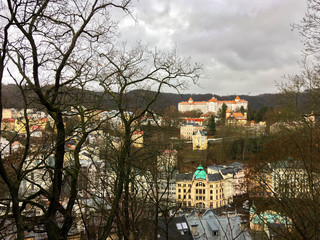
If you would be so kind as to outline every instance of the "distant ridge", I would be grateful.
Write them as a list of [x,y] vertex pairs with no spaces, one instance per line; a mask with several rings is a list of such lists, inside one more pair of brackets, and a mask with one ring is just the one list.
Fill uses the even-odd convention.
[[[230,100],[235,99],[236,95],[221,96],[214,94],[188,94],[166,93],[161,93],[157,102],[153,106],[154,109],[164,109],[169,106],[173,105],[173,106],[177,107],[179,102],[183,101],[187,101],[191,96],[194,101],[207,101],[214,97],[220,100]],[[21,109],[24,107],[20,92],[16,85],[12,84],[2,86],[3,108],[12,108]],[[251,110],[257,110],[264,106],[272,107],[276,107],[276,99],[279,94],[261,94],[256,96],[242,95],[237,95],[242,99],[248,100]],[[155,94],[155,92],[144,90],[134,90],[127,93],[127,98],[128,100],[132,99],[132,103],[136,103],[138,102],[143,103],[146,96],[151,96]],[[94,95],[101,96],[101,92],[97,92],[87,91],[87,95],[90,96]],[[102,106],[105,108],[112,108],[112,106],[106,104]],[[105,102],[110,102],[106,97]],[[29,106],[35,108],[37,106]]]

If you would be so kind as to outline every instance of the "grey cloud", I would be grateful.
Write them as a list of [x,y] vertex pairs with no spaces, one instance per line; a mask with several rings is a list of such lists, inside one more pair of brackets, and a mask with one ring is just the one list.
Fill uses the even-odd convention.
[[[304,15],[305,3],[300,0],[273,0],[263,1],[241,0],[204,0],[200,2],[191,0],[158,1],[154,0],[141,0],[136,3],[134,15],[138,18],[138,23],[120,28],[122,38],[132,42],[140,40],[158,48],[176,45],[179,53],[185,56],[189,56],[196,61],[201,62],[206,67],[209,78],[203,80],[202,85],[212,89],[212,92],[245,91],[255,93],[275,90],[274,81],[281,79],[282,75],[295,71],[300,57],[301,46],[298,32],[290,30],[290,24],[299,22]],[[190,91],[201,91],[201,88],[194,87]]]

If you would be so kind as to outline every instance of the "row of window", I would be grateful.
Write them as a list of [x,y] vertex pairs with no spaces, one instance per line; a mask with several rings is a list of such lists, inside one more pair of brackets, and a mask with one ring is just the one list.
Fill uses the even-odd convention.
[[[186,206],[190,207],[192,206],[191,201],[185,202],[187,201],[183,201],[182,204],[183,207],[188,207]],[[223,201],[217,201],[215,204],[215,208],[217,208],[221,206],[223,206]],[[197,203],[196,206],[197,207],[205,208],[205,204],[200,202],[201,203]],[[214,207],[214,203],[212,202],[210,202],[210,208],[213,208]]]
[[[191,199],[191,195],[189,194],[190,195],[185,195],[183,196],[179,194],[178,197],[178,199],[182,199],[182,196],[185,200],[186,198]],[[224,197],[224,194],[219,194],[221,195],[216,195],[216,200],[221,199],[225,198]],[[196,200],[205,200],[205,196],[196,196]],[[214,196],[210,196],[210,200],[214,200]]]
[[[178,187],[187,187],[187,185],[188,185],[189,188],[191,188],[191,184],[182,184],[179,183],[178,185],[177,183]],[[202,182],[198,182],[196,185],[196,187],[202,186],[203,187],[207,186],[203,183]],[[222,184],[216,184],[216,188],[220,187],[218,186],[222,187]],[[210,188],[213,188],[214,186],[215,185],[210,185]]]

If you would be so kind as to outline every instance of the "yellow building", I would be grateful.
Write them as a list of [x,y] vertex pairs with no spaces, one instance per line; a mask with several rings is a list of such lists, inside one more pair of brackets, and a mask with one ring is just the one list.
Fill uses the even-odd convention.
[[205,131],[199,130],[195,132],[194,132],[192,137],[193,149],[194,150],[206,150],[208,146],[207,132]]
[[217,208],[226,205],[226,202],[224,194],[224,180],[220,173],[211,174],[207,174],[201,165],[197,169],[193,175],[192,173],[186,174],[177,174],[176,179],[176,200],[178,204],[180,203],[182,207],[211,208]]
[[[45,131],[47,126],[48,121],[47,118],[40,118],[37,120],[32,119],[34,118],[28,117],[29,121],[29,128],[31,132],[36,131]],[[20,134],[26,134],[26,119],[24,118],[16,118],[14,124],[14,131]]]
[[132,138],[133,146],[138,148],[143,147],[143,131],[135,131],[134,133],[133,131]]
[[15,120],[12,118],[3,118],[1,124],[1,131],[10,131],[14,130],[15,126]]
[[14,129],[16,133],[21,134],[26,134],[26,122],[25,118],[18,118],[16,119],[15,120],[15,124]]

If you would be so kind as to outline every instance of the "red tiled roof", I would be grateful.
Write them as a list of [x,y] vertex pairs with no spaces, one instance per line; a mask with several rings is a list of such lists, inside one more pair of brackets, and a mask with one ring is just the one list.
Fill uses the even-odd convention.
[[10,122],[14,122],[16,121],[12,118],[4,118],[3,117],[2,122],[8,123]]
[[143,131],[137,131],[133,132],[134,136],[136,134],[143,134]]
[[41,127],[37,125],[33,125],[33,127],[32,125],[30,129],[33,131],[41,131]]
[[203,122],[204,120],[205,119],[193,118],[187,118],[183,120],[186,121],[190,121],[199,122]]

